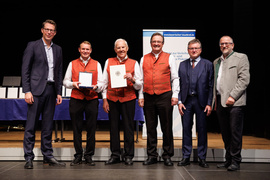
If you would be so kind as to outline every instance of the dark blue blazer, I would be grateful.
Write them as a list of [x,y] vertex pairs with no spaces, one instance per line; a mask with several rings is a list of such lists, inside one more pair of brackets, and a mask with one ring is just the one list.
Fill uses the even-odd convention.
[[[36,41],[29,42],[24,52],[24,53],[22,61],[22,80],[23,92],[31,92],[33,95],[38,96],[42,94],[45,88],[47,83],[48,73],[48,63],[46,54],[44,46],[42,39],[40,39]],[[59,45],[53,44],[52,46],[54,62],[54,72],[55,90],[57,95],[62,95],[62,80],[63,82],[62,73],[62,49]]]
[[[199,62],[196,66],[196,68],[199,68],[198,78],[196,87],[197,89],[196,90],[199,102],[202,107],[204,107],[207,105],[212,105],[213,93],[213,64],[209,60],[201,58]],[[181,101],[185,104],[189,91],[190,80],[189,75],[190,77],[190,69],[191,64],[190,63],[190,59],[187,59],[180,63],[179,68],[179,72],[178,70],[180,84],[179,101]]]

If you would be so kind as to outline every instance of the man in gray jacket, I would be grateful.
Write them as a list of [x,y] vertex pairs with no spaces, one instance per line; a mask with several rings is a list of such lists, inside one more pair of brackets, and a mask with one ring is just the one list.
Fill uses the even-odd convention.
[[249,63],[247,55],[239,53],[233,51],[234,46],[233,39],[228,36],[223,36],[220,40],[220,49],[222,53],[221,57],[217,58],[214,62],[214,72],[215,76],[214,91],[214,98],[215,108],[217,111],[217,115],[218,117],[223,140],[225,145],[226,153],[225,157],[226,161],[224,163],[216,165],[219,168],[227,168],[228,171],[235,171],[240,169],[242,142],[243,123],[244,117],[244,108],[246,104],[246,89],[250,81],[249,67]]

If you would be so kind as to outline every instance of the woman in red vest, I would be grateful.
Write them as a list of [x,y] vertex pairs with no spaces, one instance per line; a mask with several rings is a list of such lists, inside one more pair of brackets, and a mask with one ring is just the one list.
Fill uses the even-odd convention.
[[[80,44],[79,50],[80,54],[80,58],[76,59],[69,63],[65,76],[63,83],[66,88],[72,89],[71,97],[69,107],[70,115],[72,123],[74,140],[74,145],[76,153],[73,160],[70,165],[73,166],[78,165],[82,163],[83,150],[82,145],[83,114],[85,113],[86,124],[87,138],[87,142],[86,149],[84,155],[85,163],[93,167],[95,164],[92,160],[95,150],[95,138],[96,124],[98,112],[98,93],[102,91],[102,71],[100,63],[90,57],[92,51],[91,44],[87,41],[85,41]],[[81,88],[80,86],[81,82],[79,82],[79,72],[85,72],[92,73],[92,89],[88,88]]]
[[[110,129],[110,148],[112,153],[110,159],[104,163],[106,165],[120,163],[120,143],[119,126],[120,116],[121,114],[123,124],[124,132],[124,159],[126,165],[132,165],[133,161],[132,160],[134,156],[134,120],[136,97],[135,90],[139,90],[142,85],[142,77],[139,66],[138,61],[131,59],[127,56],[128,46],[127,42],[123,39],[117,39],[115,43],[115,47],[114,49],[117,55],[117,57],[106,59],[103,75],[104,81],[103,101],[103,108],[106,113],[109,113]],[[117,65],[125,65],[126,73],[124,77],[127,81],[127,86],[118,88],[112,88],[111,84],[111,80],[110,67]]]

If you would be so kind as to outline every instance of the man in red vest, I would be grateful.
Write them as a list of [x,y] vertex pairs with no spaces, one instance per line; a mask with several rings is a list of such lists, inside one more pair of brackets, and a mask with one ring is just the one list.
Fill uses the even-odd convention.
[[177,105],[178,101],[179,85],[179,81],[175,63],[175,60],[173,56],[169,54],[162,51],[164,43],[164,38],[162,34],[158,33],[154,33],[151,37],[150,44],[151,44],[152,52],[143,56],[140,63],[141,70],[143,77],[144,84],[139,93],[139,106],[144,108],[144,113],[146,121],[147,133],[147,149],[148,159],[142,163],[144,165],[148,165],[157,163],[157,159],[158,155],[157,150],[157,132],[156,130],[158,122],[158,115],[160,119],[161,129],[163,133],[163,151],[162,157],[166,166],[173,166],[171,158],[174,154],[173,134],[172,129],[172,116],[173,106]]
[[[138,62],[135,60],[131,59],[127,56],[128,46],[127,42],[123,39],[117,39],[115,43],[114,49],[117,55],[117,57],[106,59],[103,75],[104,81],[103,101],[103,108],[106,113],[109,113],[110,129],[110,140],[111,158],[105,162],[105,165],[120,163],[120,143],[119,126],[120,116],[121,114],[123,124],[124,132],[124,159],[126,165],[132,165],[133,161],[132,160],[134,156],[134,119],[135,111],[136,97],[135,90],[139,90],[142,85],[142,78]],[[127,79],[127,86],[119,88],[111,88],[111,80],[110,67],[116,65],[125,65],[126,73],[123,77]]]
[[[98,112],[98,93],[102,91],[102,71],[100,63],[90,57],[92,50],[90,42],[85,41],[80,44],[80,46],[78,49],[80,53],[80,58],[76,59],[69,63],[65,76],[63,83],[66,88],[71,88],[72,90],[70,102],[69,107],[70,115],[72,123],[73,131],[74,145],[76,153],[73,160],[70,165],[73,166],[78,165],[82,163],[83,152],[82,143],[82,135],[84,112],[85,114],[85,119],[87,135],[87,142],[86,149],[84,155],[85,163],[93,167],[95,164],[92,159],[95,151],[95,138],[96,124]],[[88,88],[81,88],[80,86],[81,82],[79,82],[79,72],[85,72],[92,73],[92,89]]]

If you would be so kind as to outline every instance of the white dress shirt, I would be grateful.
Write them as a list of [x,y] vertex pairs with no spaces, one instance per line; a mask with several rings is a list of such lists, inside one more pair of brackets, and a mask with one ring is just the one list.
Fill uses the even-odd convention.
[[50,45],[49,48],[45,42],[44,43],[43,37],[42,39],[44,46],[45,50],[48,63],[48,67],[49,71],[48,72],[48,76],[47,81],[54,82],[54,65],[53,61],[54,63],[53,55],[53,51],[52,49],[53,43],[52,41]]
[[[176,67],[174,55],[170,55],[169,58],[169,64],[171,72],[171,78],[172,94],[172,98],[178,98],[178,94],[180,90],[179,81],[179,79]],[[141,59],[140,63],[140,67],[142,75],[142,79],[143,77],[143,67],[144,55]],[[142,87],[139,91],[139,99],[144,99],[143,92],[143,85]],[[159,55],[162,51],[160,53],[156,54],[152,53],[155,55],[156,59],[160,56]]]
[[[133,85],[134,89],[138,90],[141,89],[143,83],[142,78],[142,76],[138,62],[136,61],[134,68],[134,75],[135,83]],[[103,85],[104,89],[102,93],[103,100],[104,99],[108,98],[107,97],[108,78],[107,68],[108,66],[108,58],[105,63],[103,74],[103,83],[104,83]],[[118,56],[117,59],[121,62],[127,59],[128,57],[127,55],[122,61]]]
[[219,72],[218,70],[217,84],[216,87],[218,95],[219,94],[221,94],[220,84],[220,80],[222,75],[222,69],[223,65],[225,58],[224,60],[223,54],[220,58],[221,62],[220,60]]
[[[64,80],[63,81],[63,85],[67,88],[71,89],[75,87],[73,87],[72,76],[72,62],[70,62],[67,69]],[[103,82],[102,69],[100,64],[98,61],[97,66],[98,75],[97,80],[97,84],[98,88],[95,91],[99,93],[103,90]],[[81,60],[85,65],[86,66],[90,59],[90,57],[86,60],[84,60],[80,57]]]
[[[200,55],[198,58],[194,59],[194,67],[198,64],[201,59]],[[192,59],[190,57],[190,63],[192,67]]]

